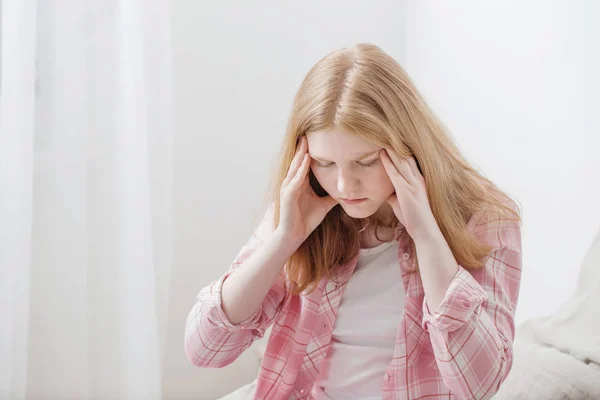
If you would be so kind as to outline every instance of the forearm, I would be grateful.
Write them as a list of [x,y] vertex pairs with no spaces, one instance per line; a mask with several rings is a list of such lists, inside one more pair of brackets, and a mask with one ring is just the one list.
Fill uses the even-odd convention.
[[419,269],[428,306],[431,313],[435,313],[439,306],[442,302],[451,283],[459,270],[458,265],[451,250],[441,232],[432,233],[426,240],[415,241],[415,246],[419,265]]
[[246,320],[258,311],[267,294],[275,282],[283,267],[296,250],[299,245],[286,239],[285,235],[276,230],[267,238],[265,243],[241,266],[233,271],[224,281],[221,295],[222,297],[221,303],[223,311],[232,325]]

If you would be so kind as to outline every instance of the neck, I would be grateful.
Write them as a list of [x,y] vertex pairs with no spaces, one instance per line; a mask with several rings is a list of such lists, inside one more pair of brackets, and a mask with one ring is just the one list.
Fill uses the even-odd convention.
[[359,240],[361,248],[371,248],[393,239],[395,230],[394,227],[388,227],[384,225],[389,222],[390,222],[391,218],[386,212],[383,212],[378,215],[379,211],[370,218],[371,222],[367,228],[360,233]]
[[371,217],[374,222],[377,222],[382,224],[386,224],[392,221],[395,217],[392,207],[387,203],[384,203]]

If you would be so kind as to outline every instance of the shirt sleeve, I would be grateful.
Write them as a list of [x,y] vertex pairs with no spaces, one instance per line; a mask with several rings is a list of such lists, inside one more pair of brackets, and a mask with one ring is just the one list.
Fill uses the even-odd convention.
[[273,231],[273,204],[272,204],[247,243],[240,251],[226,272],[218,279],[200,290],[195,304],[187,316],[186,323],[184,344],[185,354],[192,364],[201,367],[223,367],[233,362],[256,340],[263,337],[265,332],[272,323],[280,310],[287,293],[283,269],[258,310],[246,320],[236,324],[230,323],[221,306],[221,294],[223,283],[233,272],[257,251]]
[[423,302],[423,313],[422,328],[429,333],[437,364],[445,383],[459,398],[470,399],[487,399],[492,397],[506,378],[512,366],[513,360],[513,343],[515,332],[514,316],[518,300],[521,276],[521,235],[520,222],[503,219],[489,219],[475,226],[475,235],[481,240],[493,246],[484,266],[471,272],[459,265],[459,270],[453,279],[439,308],[432,315],[425,298]]

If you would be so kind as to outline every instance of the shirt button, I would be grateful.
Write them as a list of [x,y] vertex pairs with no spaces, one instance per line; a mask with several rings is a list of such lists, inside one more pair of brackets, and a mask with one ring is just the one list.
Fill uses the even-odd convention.
[[301,392],[300,393],[302,394],[306,391],[303,389],[299,391]]
[[403,256],[403,257],[405,260],[409,258],[409,254],[408,253],[404,253]]
[[390,377],[387,373],[384,375],[384,379],[387,381],[391,380],[390,379]]

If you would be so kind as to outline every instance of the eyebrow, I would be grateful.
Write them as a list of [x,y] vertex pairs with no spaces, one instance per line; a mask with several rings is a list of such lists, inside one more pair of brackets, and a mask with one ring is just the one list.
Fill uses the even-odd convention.
[[[379,152],[381,150],[377,150],[368,152],[360,154],[359,154],[355,160],[356,161],[360,161],[370,156]],[[315,155],[310,154],[311,157],[316,160],[323,162],[331,162],[331,161]]]

